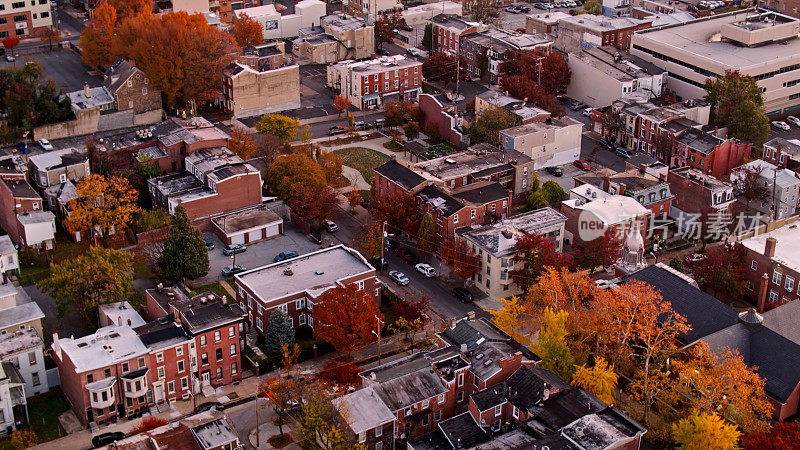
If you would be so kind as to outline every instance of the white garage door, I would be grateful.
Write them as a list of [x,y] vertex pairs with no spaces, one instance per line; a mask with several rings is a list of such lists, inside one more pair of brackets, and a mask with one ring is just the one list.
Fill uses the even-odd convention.
[[238,234],[231,237],[231,240],[233,244],[243,244],[245,243],[244,234]]
[[261,239],[262,237],[262,231],[263,230],[259,229],[258,230],[252,231],[248,233],[249,237],[249,242],[253,242]]
[[276,223],[277,224],[272,224],[267,226],[266,232],[266,236],[267,238],[271,237],[276,236],[279,234],[280,230],[280,224]]

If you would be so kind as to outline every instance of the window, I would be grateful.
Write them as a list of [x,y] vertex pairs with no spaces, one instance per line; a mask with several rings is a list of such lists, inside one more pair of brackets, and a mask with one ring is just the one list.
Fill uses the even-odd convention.
[[464,374],[463,372],[458,374],[457,385],[459,387],[463,386],[464,382]]
[[457,401],[458,403],[463,402],[464,398],[464,393],[465,392],[462,391],[458,392]]
[[434,422],[437,422],[441,420],[441,411],[436,410],[434,414]]
[[32,383],[35,387],[36,386],[40,385],[40,380],[38,372],[34,372],[36,373],[32,373]]
[[773,303],[778,301],[778,294],[774,291],[770,291],[769,296],[769,302]]
[[217,379],[221,379],[223,376],[222,372],[222,368],[220,367],[219,366],[216,370],[216,377]]
[[107,367],[104,371],[104,375],[106,379],[107,378],[111,376],[111,370],[108,368]]
[[422,424],[422,426],[427,426],[429,423],[429,414],[425,414],[423,417]]
[[780,285],[781,283],[782,274],[781,273],[777,271],[773,271],[772,282],[777,285]]
[[230,326],[228,332],[229,330],[229,337],[234,337],[236,331],[235,326]]
[[124,373],[129,371],[129,364],[127,362],[122,364],[122,372]]
[[440,394],[438,397],[438,403],[440,403],[440,404],[445,402],[445,394]]
[[754,286],[752,282],[750,281],[748,281],[747,284],[747,289],[751,291],[755,290],[754,289]]
[[221,361],[223,357],[223,353],[221,348],[219,348],[215,350],[216,355],[216,359],[217,361]]
[[502,405],[497,405],[494,410],[494,413],[496,417],[501,415],[502,411]]
[[238,367],[236,362],[233,362],[231,366],[231,373],[232,375],[236,375],[238,372]]
[[185,364],[183,360],[181,360],[177,362],[178,373],[181,373],[185,371]]
[[158,378],[161,379],[165,377],[164,367],[162,366],[160,367],[158,367],[157,370]]
[[382,436],[383,432],[382,426],[379,426],[375,428],[375,436],[378,437]]
[[132,81],[130,80],[127,81],[127,86],[130,87],[132,86]]
[[785,289],[790,292],[792,292],[794,287],[794,278],[788,275],[785,278]]
[[208,357],[207,353],[203,353],[201,356],[201,365],[203,366],[208,365]]
[[754,258],[751,263],[751,270],[756,271],[758,267],[758,264],[756,260]]
[[404,410],[405,417],[406,416],[410,416],[411,414],[411,408],[408,408]]
[[363,431],[359,433],[358,437],[359,443],[362,443],[366,441],[366,431]]
[[221,334],[219,330],[218,330],[214,332],[214,338],[215,342],[219,342],[221,339]]
[[259,330],[263,331],[263,326],[262,322],[260,318],[256,318],[256,326]]
[[476,376],[472,377],[474,378],[473,382],[475,387],[479,387],[480,379]]
[[94,381],[93,378],[93,374],[87,374],[86,376],[86,380],[87,384],[92,383]]
[[304,307],[304,299],[300,299],[295,301],[295,309],[298,310],[303,309]]
[[147,88],[145,87],[143,88],[142,89],[142,94],[145,95],[147,94]]
[[181,389],[184,390],[188,388],[188,378],[186,377],[182,377],[181,380]]
[[201,335],[200,338],[200,346],[205,346],[206,344],[206,337],[205,335]]
[[519,417],[519,411],[516,406],[514,406],[512,412],[513,417],[516,419],[520,418]]
[[163,362],[163,353],[157,353],[156,358],[156,362],[159,363]]
[[237,353],[237,349],[236,344],[231,344],[230,347],[230,354],[231,356],[235,356]]
[[429,408],[429,400],[424,400],[422,403],[422,409],[426,409]]
[[458,223],[458,216],[459,218],[458,214],[455,214],[453,217],[453,223],[456,224]]
[[364,281],[357,281],[356,283],[358,291],[359,290],[363,290],[364,288]]
[[175,390],[174,381],[169,381],[167,384],[167,390],[169,394],[175,393]]
[[471,219],[474,219],[476,216],[476,210],[472,209],[470,213]]
[[[25,7],[25,2],[13,2],[12,4],[12,8],[21,8]],[[17,21],[16,18],[20,16],[15,16],[15,21]]]
[[36,353],[34,352],[29,352],[28,357],[29,355],[29,365],[32,366],[37,364],[37,360]]
[[298,318],[298,324],[301,325],[305,325],[305,318],[306,318],[305,314],[300,314]]

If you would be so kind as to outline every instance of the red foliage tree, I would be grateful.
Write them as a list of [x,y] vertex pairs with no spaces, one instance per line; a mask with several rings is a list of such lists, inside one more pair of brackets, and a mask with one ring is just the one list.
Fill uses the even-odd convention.
[[736,298],[743,293],[745,286],[745,251],[741,245],[736,245],[731,251],[727,251],[721,246],[713,248],[706,252],[704,260],[691,264],[690,268],[694,277],[702,289],[711,291],[712,295],[722,294],[730,298]]
[[2,43],[4,47],[5,48],[10,50],[17,46],[20,42],[19,38],[15,36],[9,35],[2,39]]
[[528,77],[524,75],[514,75],[510,76],[506,75],[501,78],[500,87],[511,95],[524,100],[548,111],[557,116],[563,114],[563,109],[553,94],[548,94],[541,85],[537,85]]
[[[426,81],[437,82],[445,85],[456,81],[458,61],[456,57],[442,52],[438,52],[423,60],[422,73]],[[466,66],[462,65],[462,71]]]
[[361,383],[361,377],[359,376],[360,368],[354,364],[353,360],[344,356],[341,357],[329,359],[325,364],[320,374],[321,379],[326,383],[336,386],[340,388],[359,387]]
[[426,297],[416,302],[412,302],[402,299],[398,302],[391,303],[390,309],[399,317],[401,317],[410,322],[417,320],[421,320],[423,323],[427,321],[427,316],[423,313],[429,308],[429,301]]
[[349,352],[362,347],[374,339],[372,332],[377,330],[377,319],[384,320],[378,308],[372,295],[365,290],[358,290],[355,285],[351,284],[345,287],[338,287],[330,289],[323,294],[318,304],[314,305],[313,316],[315,324],[315,333],[321,338],[333,345],[336,350]]
[[535,279],[541,275],[546,267],[551,267],[558,268],[572,265],[569,257],[557,251],[553,240],[543,235],[536,233],[527,233],[517,240],[516,245],[517,254],[513,258],[516,268],[510,271],[513,280],[523,291],[527,291],[529,287],[535,284]]
[[479,258],[469,247],[463,239],[449,239],[440,247],[440,255],[447,266],[458,276],[463,279],[472,278],[477,272],[479,262]]
[[414,198],[409,192],[399,189],[393,192],[385,192],[372,200],[370,207],[373,217],[380,222],[385,221],[389,226],[390,232],[401,230],[408,231],[415,234],[417,229],[414,227],[416,212],[416,207]]
[[782,422],[777,422],[770,432],[755,433],[748,435],[743,439],[742,443],[745,450],[800,450],[800,425],[795,422],[786,423]]
[[617,234],[613,228],[608,228],[603,236],[597,238],[591,241],[583,243],[576,251],[575,260],[578,265],[593,272],[597,266],[606,267],[612,264],[618,259],[621,246],[621,242]]
[[168,422],[164,419],[156,417],[145,417],[140,423],[137,427],[132,430],[132,434],[136,434],[141,433],[152,430],[159,427],[166,425]]
[[566,92],[566,89],[569,84],[571,77],[571,72],[566,61],[560,52],[550,52],[541,62],[541,84],[547,93],[552,94],[558,94]]

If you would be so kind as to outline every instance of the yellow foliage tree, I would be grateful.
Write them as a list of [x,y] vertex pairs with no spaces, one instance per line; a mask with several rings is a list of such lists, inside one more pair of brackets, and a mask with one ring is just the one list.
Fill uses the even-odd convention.
[[726,423],[717,415],[703,412],[695,412],[672,426],[672,436],[679,450],[731,450],[739,448],[737,444],[741,434],[734,425]]
[[524,316],[526,315],[526,309],[522,304],[519,297],[513,296],[509,299],[501,298],[500,301],[503,305],[502,309],[495,311],[488,311],[492,314],[494,323],[502,330],[515,340],[527,346],[531,344],[531,330],[525,326],[527,321]]
[[565,380],[570,380],[571,376],[574,371],[574,359],[566,342],[567,334],[566,325],[569,314],[566,310],[554,311],[549,307],[544,310],[544,323],[539,330],[538,341],[530,348],[542,359],[541,366],[549,370]]
[[608,364],[603,358],[597,357],[594,367],[588,368],[585,365],[577,366],[577,370],[573,376],[572,384],[585,389],[597,397],[606,404],[615,404],[615,392],[617,387],[618,375],[614,370],[613,366]]
[[262,117],[255,127],[259,133],[277,137],[282,143],[286,143],[295,138],[301,123],[297,120],[280,114],[267,114]]
[[72,233],[91,230],[93,237],[98,234],[102,237],[107,236],[112,230],[121,231],[129,225],[140,209],[136,204],[138,194],[136,190],[131,187],[127,179],[119,176],[107,177],[95,174],[85,178],[76,185],[77,197],[66,204],[70,214],[64,221],[65,227]]

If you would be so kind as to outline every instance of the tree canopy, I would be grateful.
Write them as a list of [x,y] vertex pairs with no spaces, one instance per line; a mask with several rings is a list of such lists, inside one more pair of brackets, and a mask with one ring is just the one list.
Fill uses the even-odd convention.
[[341,286],[327,290],[321,297],[318,303],[314,305],[313,314],[315,326],[315,332],[318,336],[331,344],[338,351],[350,352],[362,347],[375,338],[371,332],[377,332],[378,319],[383,320],[383,316],[378,309],[373,296],[364,289],[359,290],[353,283],[345,287]]
[[695,412],[672,426],[672,434],[678,449],[685,450],[733,450],[738,448],[738,440],[741,434],[734,425],[726,423],[716,414],[702,413]]
[[251,18],[247,14],[243,13],[237,15],[233,25],[232,34],[237,45],[241,47],[260,45],[263,41],[263,33],[261,24],[257,21]]
[[283,143],[287,143],[296,138],[300,124],[298,120],[279,114],[265,114],[259,121],[255,127],[258,132],[267,135],[275,136]]
[[93,236],[98,233],[102,238],[106,236],[113,230],[120,232],[127,228],[135,216],[140,210],[136,204],[138,196],[137,191],[130,186],[127,179],[117,176],[106,177],[102,175],[92,174],[76,184],[77,197],[66,204],[70,214],[64,221],[65,227],[72,233],[90,230]]
[[[440,83],[445,86],[450,83],[456,81],[458,61],[458,58],[449,54],[442,52],[436,52],[424,60],[422,66],[422,74],[426,81]],[[466,70],[466,65],[461,63],[461,70]]]
[[22,133],[34,127],[66,120],[72,116],[70,98],[65,96],[63,100],[58,100],[59,90],[52,80],[44,78],[43,68],[36,62],[29,62],[19,67],[6,67],[0,71],[0,103],[0,108],[6,114],[7,126],[5,133],[6,140],[12,140],[20,138]]
[[275,357],[280,356],[284,345],[292,346],[295,341],[295,333],[292,324],[286,314],[278,308],[274,308],[270,316],[269,323],[266,330],[265,335],[266,346],[269,353]]
[[765,142],[769,131],[769,120],[763,112],[763,99],[761,90],[754,79],[749,76],[742,76],[738,71],[726,71],[725,76],[707,80],[705,86],[707,93],[705,97],[713,109],[715,121],[719,124],[728,127],[728,135],[740,139],[750,142],[759,147]]
[[206,275],[209,271],[208,251],[202,233],[193,227],[185,209],[178,204],[171,219],[169,234],[163,245],[163,250],[157,261],[158,266],[166,279],[175,282],[180,282],[186,279],[195,279]]
[[490,108],[485,111],[473,122],[468,131],[472,143],[487,143],[497,147],[500,143],[499,131],[505,129],[513,127],[517,124],[516,119],[509,114],[505,109],[497,108]]

